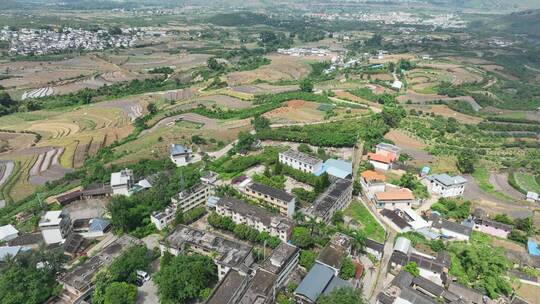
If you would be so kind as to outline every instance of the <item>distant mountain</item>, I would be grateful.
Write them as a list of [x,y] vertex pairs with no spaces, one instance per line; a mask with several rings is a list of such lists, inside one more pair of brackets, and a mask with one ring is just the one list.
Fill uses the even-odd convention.
[[512,13],[510,14],[497,17],[486,23],[483,27],[487,30],[503,31],[512,34],[523,34],[540,41],[540,9],[535,10],[530,10]]
[[485,9],[491,11],[520,11],[532,9],[540,9],[540,1],[536,0],[428,0],[426,1],[432,4],[463,9]]

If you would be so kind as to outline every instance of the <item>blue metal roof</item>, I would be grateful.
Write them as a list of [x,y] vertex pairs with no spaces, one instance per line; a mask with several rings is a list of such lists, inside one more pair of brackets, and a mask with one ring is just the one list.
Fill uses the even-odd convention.
[[346,281],[338,277],[334,276],[327,286],[323,292],[324,295],[327,295],[331,293],[334,289],[338,288],[347,287],[351,287],[351,285]]
[[327,159],[324,163],[320,170],[314,173],[317,176],[319,176],[325,172],[330,175],[340,178],[344,179],[351,175],[352,175],[352,163],[346,161],[334,159]]
[[110,224],[111,223],[107,220],[100,218],[94,218],[93,220],[92,218],[92,223],[90,224],[89,231],[94,232],[101,231],[105,231],[108,227]]
[[295,293],[303,296],[311,300],[312,302],[316,302],[317,298],[321,295],[334,276],[334,271],[330,268],[321,264],[316,262],[306,276],[301,282],[295,291]]
[[538,247],[538,243],[531,239],[529,239],[527,243],[528,253],[534,256],[540,256],[540,248]]
[[17,255],[20,251],[26,251],[30,250],[30,248],[19,246],[0,246],[0,261],[4,261],[7,257],[8,255],[13,257]]

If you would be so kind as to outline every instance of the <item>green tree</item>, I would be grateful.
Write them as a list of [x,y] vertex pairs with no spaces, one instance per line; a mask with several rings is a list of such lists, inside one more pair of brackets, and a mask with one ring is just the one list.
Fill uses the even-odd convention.
[[300,82],[300,90],[304,92],[309,92],[307,93],[313,92],[314,87],[313,83],[310,79],[306,78]]
[[270,120],[264,116],[260,115],[259,115],[255,117],[255,118],[251,120],[251,124],[254,128],[256,132],[259,132],[263,130],[271,128],[270,127]]
[[301,248],[307,248],[311,247],[314,243],[314,240],[308,228],[299,226],[300,227],[295,227],[293,230],[292,237],[291,239],[293,243]]
[[299,260],[299,264],[307,270],[309,271],[315,262],[316,258],[316,254],[314,251],[310,250],[301,250]]
[[104,297],[104,304],[133,304],[136,302],[137,294],[137,287],[131,284],[123,282],[112,282],[106,289]]
[[343,287],[334,289],[331,293],[327,295],[323,295],[317,300],[316,304],[362,304],[366,303],[362,296],[361,289],[357,289],[350,287]]
[[152,256],[148,250],[145,245],[135,245],[121,255],[112,262],[108,269],[111,275],[111,280],[119,282],[126,282],[134,284],[137,278],[136,270],[147,270],[152,260]]
[[387,105],[385,104],[381,113],[381,115],[384,121],[389,127],[394,128],[398,127],[401,121],[405,116],[406,118],[406,110],[402,107],[398,105]]
[[515,228],[523,231],[529,235],[533,234],[535,229],[534,224],[532,217],[529,217],[525,218],[519,218],[514,220]]
[[300,152],[305,153],[312,153],[312,150],[309,145],[305,144],[306,143],[302,143],[298,146],[297,150]]
[[147,108],[148,112],[152,115],[156,114],[158,110],[157,106],[154,102],[150,102],[147,106]]
[[154,277],[154,281],[156,282],[161,303],[185,303],[200,299],[203,290],[212,286],[217,280],[217,269],[211,258],[197,254],[187,255],[180,254],[172,259],[168,264],[164,265]]
[[211,57],[213,58],[209,58],[207,62],[207,65],[209,69],[215,72],[221,72],[226,68],[221,64],[219,63],[215,57]]
[[408,272],[412,274],[414,277],[418,277],[420,275],[420,271],[416,263],[414,262],[410,262],[404,266],[403,270]]
[[345,280],[348,280],[354,277],[356,272],[356,268],[355,265],[352,260],[348,257],[344,257],[342,261],[342,263],[339,274],[339,277]]
[[456,164],[458,168],[461,173],[473,173],[475,170],[475,164],[477,160],[477,159],[476,155],[472,149],[465,149],[465,150],[458,154],[457,157],[457,162]]
[[344,215],[342,211],[338,211],[334,213],[331,220],[334,225],[342,224],[344,221]]
[[255,136],[247,132],[240,132],[238,136],[238,140],[235,147],[237,151],[242,152],[246,152],[253,149],[253,146],[256,140]]

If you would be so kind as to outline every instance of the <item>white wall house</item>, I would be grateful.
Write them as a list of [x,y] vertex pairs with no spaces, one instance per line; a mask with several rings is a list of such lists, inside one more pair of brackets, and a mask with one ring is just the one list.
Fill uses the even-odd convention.
[[364,193],[371,201],[374,197],[375,193],[384,192],[386,187],[385,179],[386,181],[386,176],[382,174],[372,170],[367,170],[361,173],[360,183],[362,187]]
[[237,224],[243,224],[255,229],[260,232],[266,231],[272,236],[278,237],[285,243],[289,241],[289,237],[292,231],[294,224],[290,219],[282,216],[273,214],[261,207],[255,206],[234,198],[229,197],[225,197],[220,199],[216,205],[216,211],[218,215],[229,217]]
[[63,211],[47,211],[42,217],[39,223],[39,227],[41,231],[44,240],[46,244],[52,244],[63,243],[65,239],[69,233],[71,228],[71,220],[68,213]]
[[114,195],[123,195],[127,196],[132,195],[130,191],[134,184],[133,171],[128,169],[124,169],[119,172],[115,172],[111,174],[111,179],[110,184]]
[[178,167],[184,166],[188,165],[190,160],[192,156],[192,150],[182,145],[176,144],[172,144],[170,150],[170,158],[173,163]]
[[189,189],[181,192],[171,198],[171,204],[164,209],[166,210],[153,212],[150,217],[151,221],[156,227],[158,230],[162,230],[173,221],[178,211],[185,213],[199,206],[205,206],[209,197],[214,193],[212,185],[204,183],[196,185]]
[[375,169],[380,170],[386,171],[390,169],[392,164],[392,162],[391,158],[385,155],[373,153],[368,153],[368,157],[370,164],[372,164]]
[[321,170],[323,165],[322,160],[316,158],[304,153],[293,150],[289,150],[287,151],[279,153],[279,162],[295,169],[300,170],[304,172],[313,174]]
[[463,177],[459,176],[450,176],[447,174],[434,174],[436,175],[431,175],[426,178],[428,185],[427,185],[430,191],[442,197],[454,197],[463,195],[467,181]]
[[10,225],[0,226],[0,241],[9,241],[17,237],[19,232],[18,231],[14,226]]

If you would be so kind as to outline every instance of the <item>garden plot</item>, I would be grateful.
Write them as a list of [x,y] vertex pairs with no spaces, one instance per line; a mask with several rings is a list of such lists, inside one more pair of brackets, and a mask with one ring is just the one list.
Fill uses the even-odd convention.
[[233,87],[232,90],[237,92],[257,95],[258,94],[275,94],[285,92],[295,91],[298,90],[298,86],[296,85],[277,86],[268,84],[252,84],[250,85],[242,85]]
[[12,161],[0,161],[0,186],[4,185],[13,172],[14,166],[14,162]]
[[35,138],[35,134],[17,133],[0,132],[0,140],[7,143],[6,149],[11,150],[17,150],[30,147],[34,142]]
[[224,95],[210,95],[208,96],[202,96],[194,99],[195,102],[200,103],[200,101],[208,101],[212,104],[215,104],[221,107],[224,107],[228,109],[242,109],[252,107],[250,102],[235,98],[230,96]]
[[197,92],[197,89],[193,88],[187,88],[185,89],[181,89],[158,93],[152,93],[152,96],[158,96],[163,98],[169,101],[185,100],[194,97]]
[[129,56],[124,59],[121,65],[122,67],[132,71],[140,72],[158,67],[168,66],[176,69],[187,70],[206,65],[208,59],[212,55],[204,54],[172,54],[164,52],[154,52],[150,54],[138,54],[134,56]]
[[483,121],[482,118],[469,115],[458,112],[451,109],[445,105],[404,105],[408,109],[414,109],[417,111],[429,112],[449,118],[451,117],[455,119],[459,122],[467,124],[477,124]]
[[22,95],[21,99],[24,100],[34,98],[40,98],[50,96],[54,94],[55,92],[53,88],[51,87],[43,87],[45,88],[34,89],[36,90],[25,91]]
[[30,169],[28,179],[29,183],[35,185],[42,185],[48,182],[54,181],[63,178],[65,174],[74,170],[64,168],[60,164],[60,158],[64,151],[64,148],[55,148],[43,153],[39,154],[35,162]]
[[93,137],[89,147],[88,150],[88,155],[91,156],[92,156],[98,153],[99,149],[103,146],[104,138],[102,135],[101,137],[95,136],[97,137]]
[[67,94],[79,91],[86,88],[91,89],[97,89],[105,85],[111,85],[116,83],[130,81],[136,78],[124,72],[120,71],[113,71],[100,74],[96,75],[92,75],[81,79],[66,81],[54,87],[55,92],[58,94]]
[[455,85],[466,83],[482,82],[483,76],[475,72],[458,65],[446,63],[431,63],[429,64],[425,64],[419,65],[419,68],[428,68],[435,69],[450,73],[452,78],[450,82]]
[[236,86],[250,84],[257,80],[261,80],[269,82],[275,82],[285,80],[298,80],[306,76],[310,73],[311,69],[307,62],[297,57],[273,55],[267,56],[272,62],[268,65],[261,66],[257,69],[249,71],[244,71],[229,73],[226,77],[227,83],[231,86]]
[[122,110],[132,121],[139,117],[143,115],[143,106],[142,108],[140,97],[131,97],[127,98],[104,102],[101,102],[95,106],[104,107],[117,108]]
[[0,70],[9,70],[8,74],[11,78],[0,81],[0,85],[9,88],[43,88],[52,83],[89,76],[98,73],[107,72],[115,69],[113,66],[94,56],[89,55],[58,61],[48,61],[38,62],[24,61],[4,63],[0,64]]
[[410,100],[413,103],[423,104],[431,102],[440,100],[445,101],[451,101],[462,100],[468,102],[477,112],[483,108],[470,96],[449,97],[444,95],[432,94],[423,94],[419,93],[409,90],[406,94],[398,96],[397,99],[398,102],[404,103]]
[[317,109],[321,104],[312,102],[308,102],[301,100],[292,100],[287,102],[284,106],[278,108],[270,111],[262,115],[268,118],[274,123],[305,123],[322,121],[324,118],[324,112]]
[[530,191],[538,193],[540,193],[540,185],[532,174],[523,172],[517,172],[515,173],[514,174],[515,180],[519,187],[525,191]]
[[78,168],[82,166],[83,165],[87,155],[89,148],[91,144],[92,139],[91,137],[89,138],[81,139],[76,147],[73,159],[73,164],[74,168]]
[[410,136],[403,131],[393,129],[385,135],[385,138],[393,141],[396,145],[402,149],[402,153],[409,155],[413,160],[408,162],[416,166],[421,166],[426,165],[434,161],[434,157],[424,150],[428,146],[419,140]]
[[74,134],[79,132],[80,130],[79,126],[75,123],[61,122],[56,122],[40,122],[31,125],[28,129],[29,130],[40,133],[45,138],[51,139],[55,139],[69,136],[70,134]]
[[485,65],[480,65],[478,66],[479,68],[489,72],[491,72],[503,77],[504,78],[508,79],[509,80],[516,81],[520,80],[518,78],[505,72],[505,71],[504,67],[497,65],[492,64],[489,64]]

